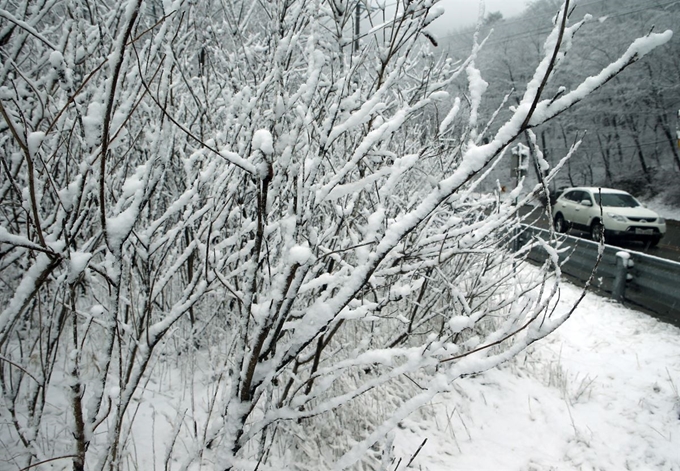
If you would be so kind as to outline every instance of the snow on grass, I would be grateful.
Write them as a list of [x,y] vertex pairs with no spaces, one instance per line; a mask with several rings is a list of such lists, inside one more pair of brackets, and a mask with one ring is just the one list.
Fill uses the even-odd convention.
[[[424,439],[429,439],[412,464],[413,468],[431,471],[468,470],[533,470],[592,469],[679,470],[680,463],[680,330],[593,294],[588,294],[571,319],[553,334],[511,363],[481,375],[457,381],[454,393],[438,397],[433,404],[403,422],[395,441],[396,455],[407,461]],[[562,290],[562,311],[578,297],[578,288],[564,284]]]
[[[394,442],[396,461],[387,469],[431,471],[471,470],[480,471],[515,470],[532,471],[567,470],[680,470],[680,402],[680,330],[594,294],[588,294],[572,317],[552,335],[532,346],[530,350],[502,367],[456,381],[453,392],[439,396],[412,415],[399,421]],[[162,383],[151,381],[137,397],[132,411],[136,416],[130,450],[124,459],[125,469],[163,469],[169,446],[174,448],[172,462],[178,466],[201,455],[192,440],[182,434],[174,441],[181,426],[194,417],[202,427],[214,399],[220,396],[212,379],[221,369],[216,363],[194,358],[189,362],[174,363],[171,358],[161,354],[156,371],[164,379]],[[564,283],[561,289],[561,303],[554,315],[563,315],[581,293],[577,287]],[[185,398],[175,393],[191,383],[193,405],[189,408]],[[119,393],[114,384],[108,396],[115,402]],[[426,438],[425,443],[409,467],[405,466]],[[318,430],[310,429],[307,434],[312,438]],[[166,347],[170,352],[176,348],[171,342]]]

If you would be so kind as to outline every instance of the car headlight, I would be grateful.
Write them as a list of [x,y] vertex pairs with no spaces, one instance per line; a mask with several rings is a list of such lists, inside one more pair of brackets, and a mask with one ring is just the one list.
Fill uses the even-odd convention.
[[607,216],[611,218],[612,220],[625,223],[627,220],[624,216],[612,213],[607,213]]
[[666,222],[664,218],[663,217],[659,217],[657,220],[658,223],[661,224],[665,224]]

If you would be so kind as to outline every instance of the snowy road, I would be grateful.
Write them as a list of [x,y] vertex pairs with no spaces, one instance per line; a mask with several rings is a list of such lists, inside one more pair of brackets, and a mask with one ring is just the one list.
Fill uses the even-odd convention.
[[[457,382],[456,390],[404,423],[395,442],[397,454],[407,462],[425,437],[428,441],[411,465],[412,469],[435,471],[466,470],[486,471],[507,470],[539,471],[560,470],[680,470],[680,329],[676,328],[592,294],[588,294],[571,319],[553,335],[536,345],[529,353],[500,369]],[[563,287],[561,309],[566,309],[577,297],[578,289],[569,285]]]

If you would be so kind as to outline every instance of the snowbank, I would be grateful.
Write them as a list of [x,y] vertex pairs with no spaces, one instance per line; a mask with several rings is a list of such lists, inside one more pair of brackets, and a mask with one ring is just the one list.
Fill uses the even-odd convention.
[[[589,293],[571,319],[554,334],[509,365],[477,377],[461,380],[456,386],[457,392],[441,397],[418,415],[406,420],[395,441],[396,454],[408,461],[424,438],[429,439],[412,464],[417,469],[433,471],[464,470],[542,470],[593,469],[680,470],[680,395],[680,329]],[[578,289],[567,284],[562,288],[563,310],[578,296]]]

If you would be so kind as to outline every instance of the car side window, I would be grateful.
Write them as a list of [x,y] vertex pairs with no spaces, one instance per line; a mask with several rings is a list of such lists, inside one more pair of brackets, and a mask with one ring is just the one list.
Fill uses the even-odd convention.
[[594,205],[593,204],[593,201],[589,193],[585,192],[582,192],[582,197],[581,195],[580,201],[586,201],[590,202],[590,206]]
[[569,191],[571,192],[567,192],[564,196],[565,199],[571,201],[575,201],[575,199],[574,197],[577,192],[578,191]]
[[570,192],[570,196],[569,199],[574,202],[579,203],[580,203],[582,194],[583,192],[578,190]]

